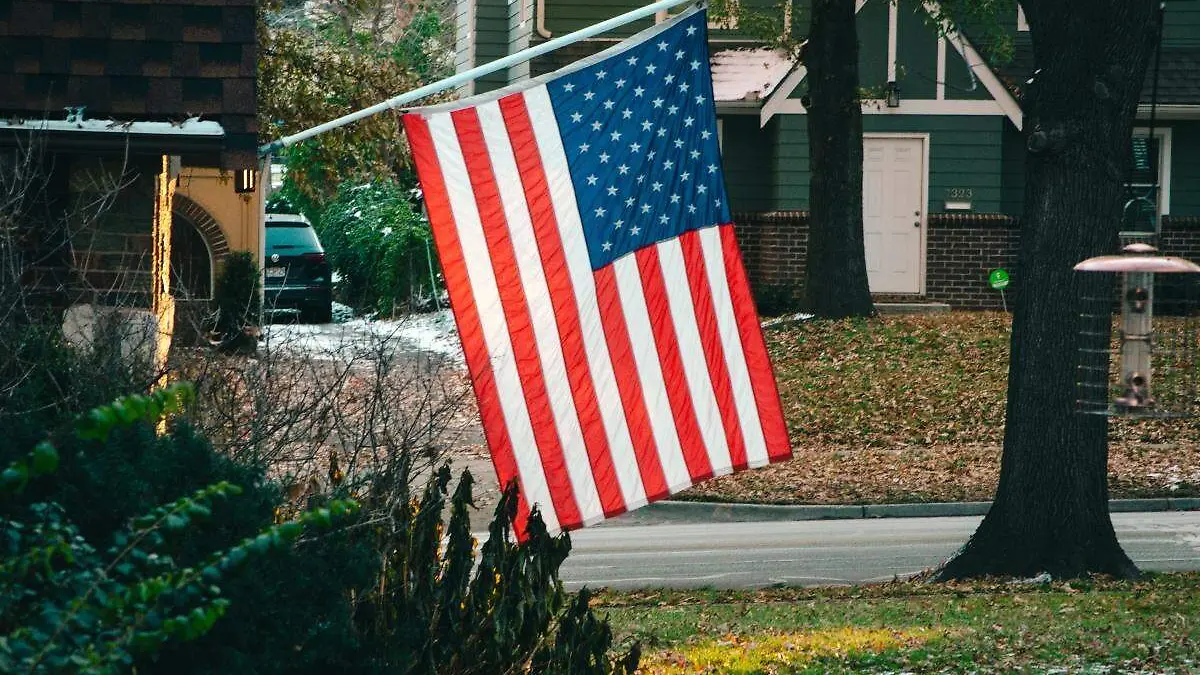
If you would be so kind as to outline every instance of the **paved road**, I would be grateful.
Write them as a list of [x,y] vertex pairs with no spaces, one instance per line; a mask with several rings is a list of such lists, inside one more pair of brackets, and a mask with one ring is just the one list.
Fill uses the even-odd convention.
[[[715,586],[725,588],[754,588],[780,583],[795,585],[832,585],[886,581],[897,575],[904,577],[940,563],[958,549],[976,529],[980,517],[945,517],[941,518],[904,518],[816,521],[760,522],[603,527],[572,533],[573,549],[561,572],[570,590],[581,586],[622,588]],[[1139,566],[1147,570],[1172,571],[1200,569],[1200,512],[1115,513],[1112,518],[1122,545]]]

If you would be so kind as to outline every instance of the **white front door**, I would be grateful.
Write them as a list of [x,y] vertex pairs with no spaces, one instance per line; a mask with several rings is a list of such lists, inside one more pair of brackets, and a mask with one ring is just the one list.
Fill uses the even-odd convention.
[[915,294],[921,293],[921,265],[923,246],[926,168],[924,164],[924,138],[878,136],[864,138],[863,206],[866,261],[870,292],[877,293]]

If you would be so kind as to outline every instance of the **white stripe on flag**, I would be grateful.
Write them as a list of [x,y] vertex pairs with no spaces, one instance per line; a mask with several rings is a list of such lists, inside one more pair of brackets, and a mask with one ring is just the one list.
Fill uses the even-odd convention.
[[749,467],[759,467],[769,463],[767,450],[757,406],[733,309],[725,265],[719,228],[711,227],[699,230],[699,234],[709,283],[712,293],[714,311],[729,373],[732,391],[746,450],[747,459]]
[[525,497],[531,508],[536,504],[540,506],[544,522],[551,533],[557,533],[560,527],[543,468],[537,453],[533,451],[537,446],[518,371],[480,217],[462,152],[450,113],[429,115],[427,121],[446,184],[446,189],[459,236],[472,293],[475,298],[483,334],[496,380],[502,412],[510,435]]
[[693,304],[684,256],[678,238],[672,238],[656,244],[672,322],[674,326],[680,356],[692,403],[714,476],[732,472],[732,464],[720,412],[709,373],[703,344]]
[[503,206],[541,363],[541,370],[562,449],[567,470],[584,525],[595,524],[605,517],[591,468],[562,353],[561,343],[549,290],[542,265],[524,190],[504,120],[498,103],[492,100],[477,107],[482,132]]
[[612,266],[642,389],[653,435],[658,448],[659,456],[670,494],[691,486],[691,479],[683,454],[669,397],[667,393],[648,309],[646,303],[640,274],[635,255],[628,255],[615,261]]
[[580,327],[613,462],[627,510],[631,510],[646,504],[646,495],[620,396],[598,306],[595,282],[564,148],[546,87],[542,84],[523,93],[545,173],[570,277],[578,308]]

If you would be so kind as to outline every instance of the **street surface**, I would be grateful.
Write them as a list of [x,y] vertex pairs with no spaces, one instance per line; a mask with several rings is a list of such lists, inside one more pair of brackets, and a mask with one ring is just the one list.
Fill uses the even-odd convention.
[[[975,530],[981,517],[943,517],[626,526],[607,526],[572,532],[573,549],[561,572],[567,589],[608,587],[622,589],[657,587],[687,588],[709,586],[724,588],[757,588],[776,584],[799,585],[836,585],[890,581],[895,576],[905,577],[938,564],[957,550]],[[1143,570],[1176,571],[1200,569],[1200,512],[1117,513],[1112,516],[1119,539],[1127,552]]]

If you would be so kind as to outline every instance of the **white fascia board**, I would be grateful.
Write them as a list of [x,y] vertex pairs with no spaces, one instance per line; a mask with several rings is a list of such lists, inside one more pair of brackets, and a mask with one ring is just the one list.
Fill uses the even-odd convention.
[[[1156,104],[1155,109],[1156,120],[1200,120],[1200,105],[1172,104]],[[1138,105],[1137,119],[1149,119],[1152,105],[1143,103]]]
[[[947,20],[942,27],[946,37],[996,102],[1004,110],[1005,114],[1018,130],[1022,130],[1023,114],[1019,105],[1011,93],[1001,82],[967,38],[960,33]],[[924,7],[931,16],[937,16],[940,12],[940,7],[935,0],[925,0]]]
[[[937,115],[960,116],[1006,116],[1006,111],[994,100],[902,100],[899,107],[889,108],[883,100],[862,101],[862,115]],[[781,106],[777,113],[801,115],[806,114],[806,110],[797,99],[788,99]]]
[[728,101],[726,102],[717,102],[715,106],[715,112],[720,115],[758,115],[761,109],[760,102],[754,101]]
[[788,100],[796,100],[787,98],[806,77],[807,71],[805,66],[799,65],[780,83],[776,90],[765,99],[760,110],[760,128],[765,127],[769,121],[783,106]]
[[935,84],[935,98],[938,100],[944,100],[946,91],[947,51],[947,42],[945,37],[939,35],[937,45],[936,83]]
[[0,120],[0,129],[34,131],[39,131],[158,136],[195,136],[219,138],[225,135],[223,127],[217,121],[203,121],[196,118],[191,118],[180,124],[168,122],[148,121],[123,122],[112,120],[92,119],[81,121],[49,120]]
[[[803,80],[808,72],[803,64],[797,64],[797,66],[765,100],[762,106],[760,116],[760,127],[765,127],[773,115],[781,111],[785,101],[789,99],[791,95]],[[855,9],[855,14],[859,13],[868,0],[856,0]]]
[[889,2],[888,25],[887,58],[887,81],[890,82],[896,81],[897,77],[898,30],[899,2]]

